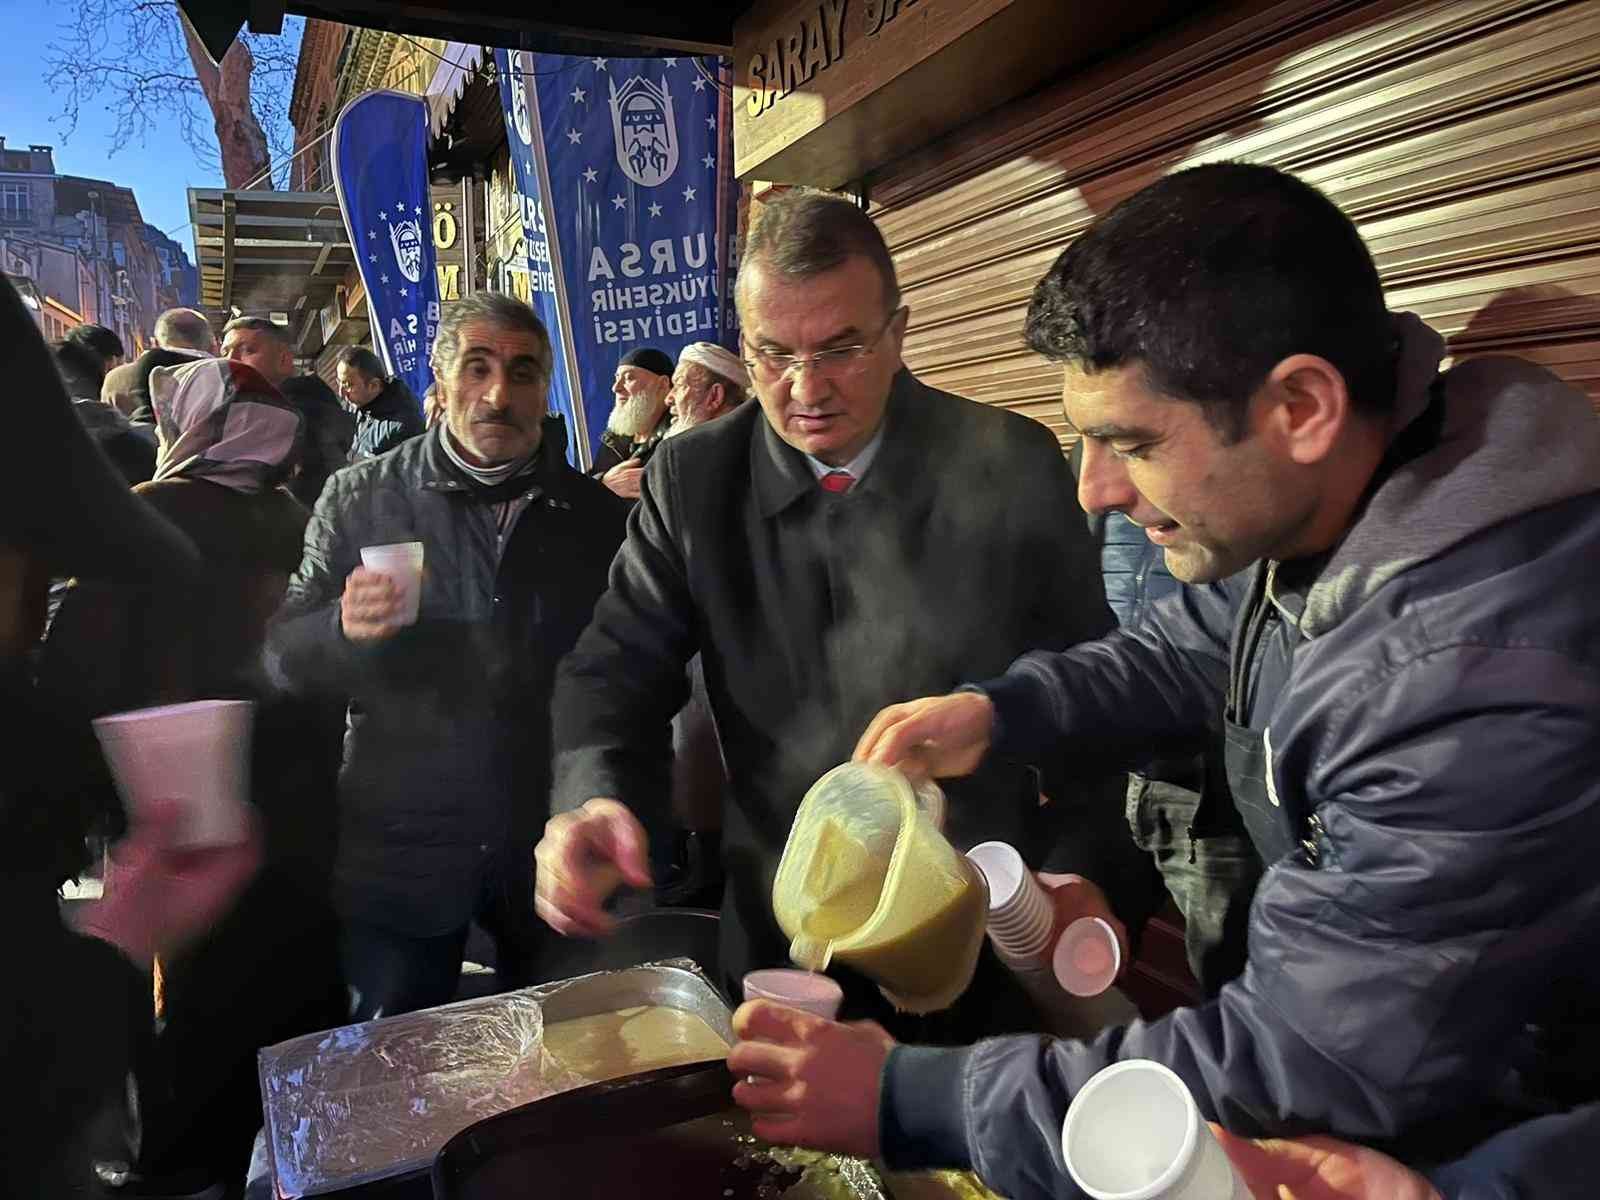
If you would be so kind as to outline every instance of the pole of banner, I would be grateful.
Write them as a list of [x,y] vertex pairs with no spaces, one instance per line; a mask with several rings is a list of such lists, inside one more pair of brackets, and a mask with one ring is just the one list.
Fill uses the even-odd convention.
[[[531,69],[525,73],[522,83],[526,90],[531,128],[535,131],[532,150],[545,217],[546,237],[554,279],[563,353],[572,387],[573,412],[580,470],[586,474],[592,466],[590,442],[572,327],[571,311],[560,243],[556,203],[551,187],[537,87],[537,74]],[[533,52],[529,51],[528,63],[533,64]]]

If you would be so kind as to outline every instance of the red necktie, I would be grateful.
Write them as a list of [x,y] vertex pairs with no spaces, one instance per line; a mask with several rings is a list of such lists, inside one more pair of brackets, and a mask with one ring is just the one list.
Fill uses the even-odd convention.
[[855,477],[847,471],[841,470],[834,470],[820,477],[819,484],[825,491],[836,494],[842,494],[848,492],[855,482]]

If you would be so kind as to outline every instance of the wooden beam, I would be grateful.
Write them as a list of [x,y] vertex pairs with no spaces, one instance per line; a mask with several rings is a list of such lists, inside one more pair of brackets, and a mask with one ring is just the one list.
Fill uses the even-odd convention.
[[231,307],[234,269],[234,256],[232,243],[234,238],[236,201],[233,195],[226,193],[223,197],[224,230],[222,307],[226,309]]

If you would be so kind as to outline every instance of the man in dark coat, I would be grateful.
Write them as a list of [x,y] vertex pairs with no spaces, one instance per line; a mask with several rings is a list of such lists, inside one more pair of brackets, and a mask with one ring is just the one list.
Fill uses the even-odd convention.
[[293,350],[287,328],[262,317],[237,317],[225,326],[222,350],[225,357],[250,364],[299,410],[306,423],[298,463],[287,484],[292,495],[308,508],[315,504],[329,475],[345,465],[354,433],[354,420],[326,385],[316,374],[296,374]]
[[425,431],[425,424],[420,401],[398,376],[389,376],[375,353],[363,347],[349,347],[340,353],[336,368],[339,398],[355,416],[354,433],[347,460],[353,464],[385,453]]
[[[596,934],[609,927],[600,906],[616,875],[643,884],[643,830],[631,809],[649,812],[667,804],[671,719],[685,700],[685,663],[698,650],[731,781],[723,838],[727,877],[720,966],[732,995],[746,970],[786,963],[788,943],[771,915],[771,882],[797,806],[812,782],[848,757],[856,731],[884,700],[913,680],[958,680],[982,663],[1007,664],[1036,637],[1063,647],[1110,627],[1096,564],[1059,445],[1047,429],[1024,418],[931,389],[904,369],[900,354],[907,320],[886,246],[874,224],[846,200],[804,192],[769,206],[740,268],[739,303],[758,403],[665,442],[652,460],[629,533],[594,621],[563,668],[556,701],[556,810],[539,850],[539,903],[546,920],[565,934]],[[951,791],[948,834],[959,847],[1001,838],[1040,859],[1041,788],[1034,771],[1001,766]],[[919,1024],[929,1037],[1028,1024],[1005,970],[985,948],[974,985],[951,1012]],[[888,1013],[874,986],[842,970],[848,1013]],[[1136,854],[1124,830],[1104,843]],[[1114,883],[1117,869],[1096,861],[1097,877]]]
[[[546,413],[552,358],[548,335],[529,307],[504,295],[481,292],[449,310],[433,350],[446,418],[425,436],[335,474],[318,503],[306,535],[304,558],[267,640],[267,667],[276,680],[294,689],[338,692],[350,698],[334,892],[341,919],[344,962],[357,1020],[444,1003],[455,993],[469,921],[476,919],[495,938],[500,981],[517,986],[534,980],[542,931],[533,916],[531,848],[548,810],[550,701],[555,668],[589,620],[623,530],[626,507],[604,488],[565,465],[565,427]],[[415,541],[423,544],[420,616],[408,625],[392,578],[362,566],[362,548]]]
[[617,495],[632,502],[638,499],[643,469],[673,423],[667,397],[672,387],[673,361],[664,351],[651,347],[639,347],[624,355],[616,369],[613,390],[615,401],[590,472]]

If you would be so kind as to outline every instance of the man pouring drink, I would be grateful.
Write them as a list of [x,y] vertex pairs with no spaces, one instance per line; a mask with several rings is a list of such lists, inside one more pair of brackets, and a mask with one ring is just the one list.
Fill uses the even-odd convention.
[[[1280,171],[1217,163],[1171,175],[1121,204],[1066,250],[1035,290],[1027,321],[1029,344],[1063,367],[1063,407],[1085,442],[1079,497],[1088,511],[1122,510],[1162,548],[1173,575],[1198,586],[1159,603],[1143,626],[1068,650],[1031,653],[980,685],[887,707],[866,725],[855,758],[952,779],[997,762],[1046,762],[1058,755],[1131,766],[1139,755],[1221,726],[1233,801],[1267,867],[1251,908],[1247,969],[1211,1002],[1079,1042],[1006,1037],[963,1049],[901,1046],[873,1027],[836,1025],[759,1004],[740,1010],[731,1065],[762,1136],[883,1157],[892,1167],[969,1166],[1012,1199],[1071,1192],[1062,1166],[1062,1118],[1070,1099],[1109,1063],[1146,1058],[1172,1068],[1206,1117],[1244,1136],[1324,1132],[1383,1146],[1453,1196],[1472,1179],[1516,1183],[1522,1194],[1577,1195],[1577,1151],[1600,1089],[1595,992],[1600,979],[1600,886],[1590,865],[1600,842],[1600,617],[1569,574],[1600,551],[1600,427],[1585,398],[1533,364],[1490,358],[1439,371],[1444,342],[1413,315],[1388,313],[1375,266],[1353,225],[1321,194]],[[1356,1159],[1342,1146],[1328,1162],[1368,1184],[1305,1194],[1422,1197],[1433,1189],[1391,1158]],[[1466,1153],[1471,1168],[1435,1166]]]

